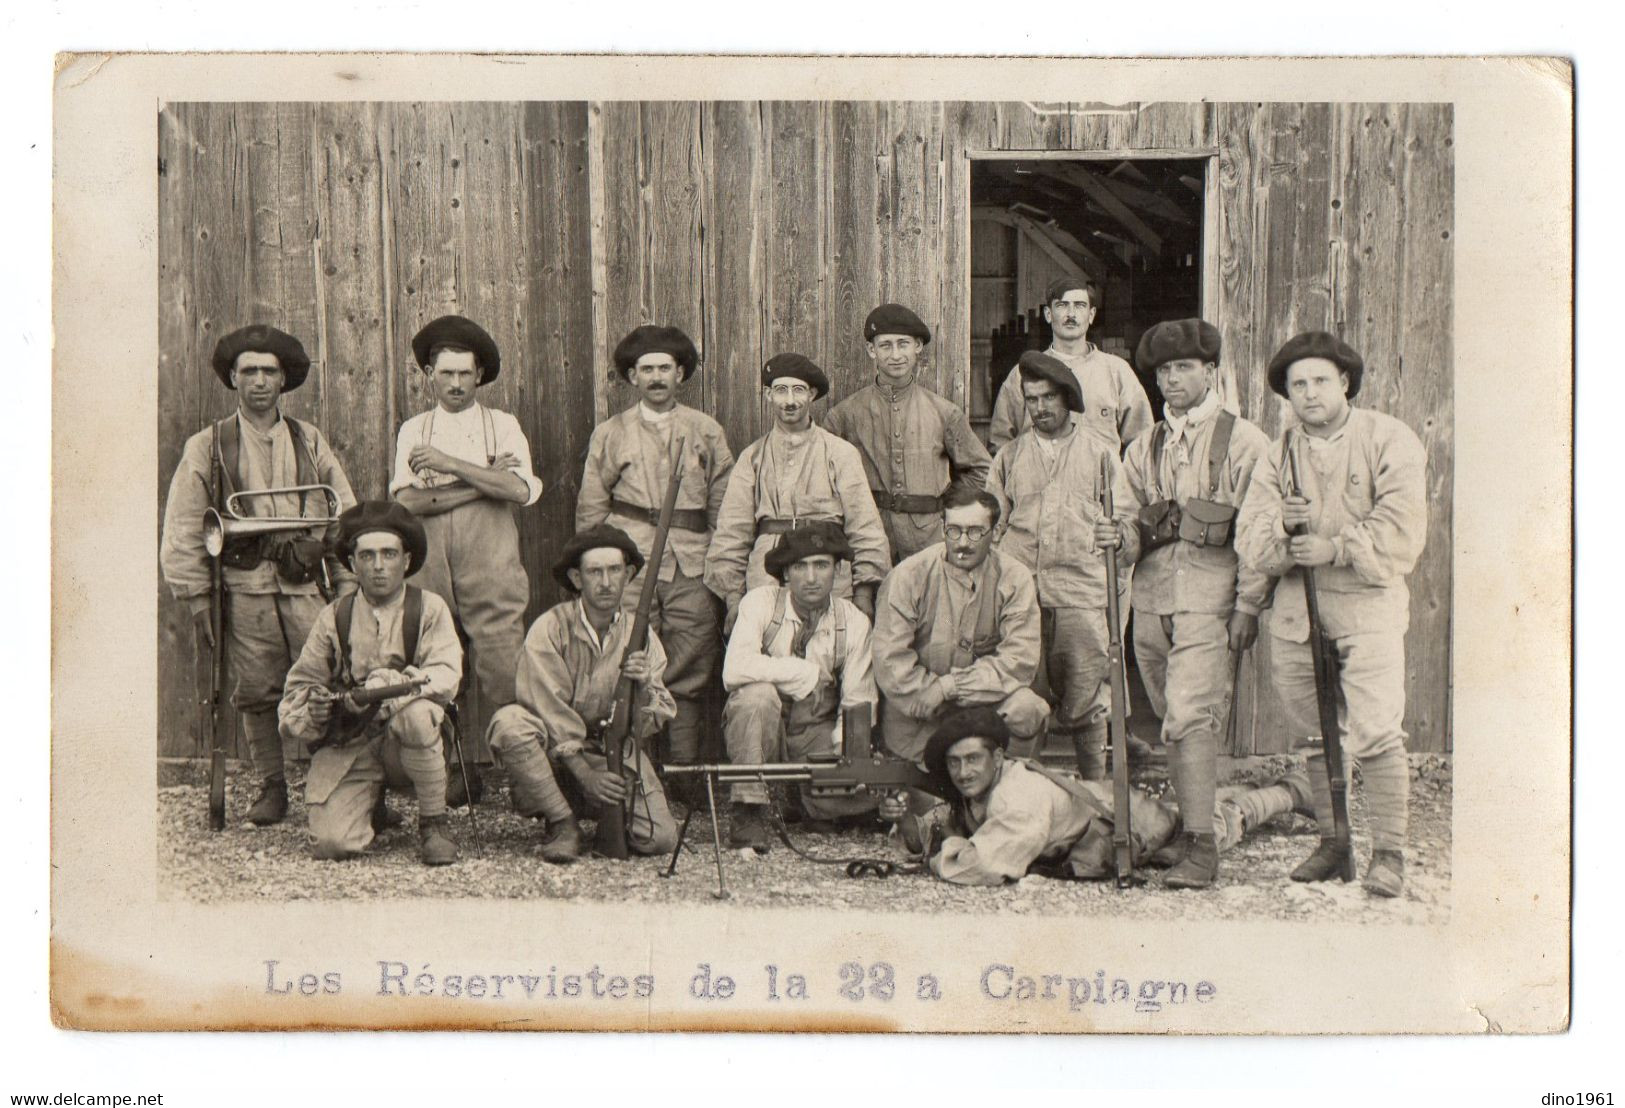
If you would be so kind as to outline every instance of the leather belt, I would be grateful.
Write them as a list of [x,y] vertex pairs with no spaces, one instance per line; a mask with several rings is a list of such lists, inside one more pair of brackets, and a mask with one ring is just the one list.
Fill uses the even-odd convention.
[[756,534],[783,534],[817,522],[844,522],[838,517],[799,517],[794,519],[772,518],[761,518],[756,521]]
[[892,494],[882,490],[871,490],[877,508],[884,511],[907,514],[936,514],[941,511],[942,497],[914,494]]
[[[707,513],[704,509],[688,509],[674,508],[670,521],[673,528],[702,533],[710,529]],[[610,501],[611,511],[615,514],[654,526],[658,528],[660,512],[656,509],[633,505],[612,497]]]

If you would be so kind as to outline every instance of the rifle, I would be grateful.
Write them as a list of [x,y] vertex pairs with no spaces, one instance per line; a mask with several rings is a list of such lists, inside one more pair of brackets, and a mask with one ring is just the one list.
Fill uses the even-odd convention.
[[[200,722],[210,735],[210,770],[208,800],[209,824],[212,831],[222,831],[225,824],[225,773],[226,747],[225,724],[221,701],[226,678],[225,645],[225,600],[221,551],[217,550],[210,555],[209,623],[211,639],[207,699],[203,702]],[[211,440],[210,492],[214,504],[222,504],[223,484],[218,425],[216,423]]]
[[[899,790],[916,789],[946,798],[949,794],[944,781],[927,773],[913,762],[874,750],[872,736],[872,722],[868,705],[857,705],[844,710],[842,751],[796,763],[662,765],[663,776],[701,775],[705,778],[718,877],[717,899],[727,899],[722,867],[719,818],[715,802],[715,788],[724,784],[782,782],[801,784],[813,798],[848,798],[867,793],[878,796]],[[867,872],[886,877],[892,864],[873,859],[840,859],[854,878]],[[673,876],[695,809],[690,809],[679,831],[677,843],[664,876]],[[837,861],[813,858],[796,849],[796,853],[813,861]],[[795,850],[780,826],[781,837]]]
[[[651,609],[659,582],[659,574],[682,476],[682,463],[686,436],[678,435],[675,440],[670,473],[661,506],[652,546],[643,572],[644,578],[635,617],[624,648],[626,654],[642,650],[646,644]],[[624,780],[626,746],[632,727],[636,686],[632,679],[623,674],[619,679],[610,717],[603,726],[607,769]],[[602,857],[624,860],[631,856],[626,833],[627,812],[633,797],[633,790],[628,790],[626,803],[604,806],[597,824],[594,852]]]
[[[1356,864],[1351,845],[1347,798],[1347,786],[1338,717],[1338,702],[1341,664],[1335,641],[1325,634],[1319,612],[1314,570],[1308,566],[1299,566],[1303,581],[1317,704],[1332,802],[1334,843],[1342,853],[1341,879],[1348,883],[1356,880]],[[1298,461],[1292,438],[1289,433],[1285,449],[1292,495],[1302,497],[1302,487]],[[1305,524],[1294,529],[1295,536],[1309,534],[1309,526]]]
[[314,753],[330,745],[341,745],[365,729],[376,715],[379,708],[384,701],[412,693],[429,683],[427,675],[387,685],[351,689],[313,690],[311,695],[335,704],[348,696],[358,710],[352,713],[339,704],[329,717],[326,733],[319,739],[309,744],[310,753]]
[[[1114,805],[1113,836],[1116,882],[1119,889],[1135,884],[1135,863],[1130,814],[1131,792],[1129,778],[1126,717],[1127,693],[1119,604],[1119,570],[1116,546],[1106,546],[1104,550],[1107,574],[1108,661],[1111,695],[1110,728],[1112,755]],[[1115,520],[1110,457],[1102,456],[1100,470],[1100,506],[1105,520]],[[1080,750],[1080,770],[1084,769]]]

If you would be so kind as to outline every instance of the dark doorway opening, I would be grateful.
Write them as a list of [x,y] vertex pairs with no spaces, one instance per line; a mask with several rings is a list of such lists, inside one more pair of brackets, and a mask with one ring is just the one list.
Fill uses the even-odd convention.
[[[1088,337],[1098,346],[1129,361],[1143,331],[1160,320],[1201,316],[1207,158],[1095,157],[1073,159],[978,157],[971,162],[971,306],[973,423],[984,430],[993,397],[1024,348],[1046,348],[1051,338],[1041,310],[1044,288],[1056,277],[1081,273],[1094,277],[1103,289],[1103,303]],[[1154,380],[1140,376],[1159,419],[1163,402]]]

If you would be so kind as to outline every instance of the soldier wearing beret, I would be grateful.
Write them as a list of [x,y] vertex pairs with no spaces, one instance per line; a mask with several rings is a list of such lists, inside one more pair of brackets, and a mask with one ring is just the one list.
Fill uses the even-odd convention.
[[[455,696],[462,674],[462,652],[450,611],[438,596],[405,584],[405,578],[421,566],[428,546],[422,525],[399,502],[369,501],[349,510],[340,518],[338,546],[358,578],[359,590],[325,607],[289,676],[279,710],[281,730],[291,738],[316,747],[305,785],[314,857],[339,860],[361,853],[391,821],[384,800],[386,787],[411,788],[417,799],[421,859],[430,866],[456,862],[457,848],[446,832],[446,775],[440,737],[445,705]],[[415,680],[424,682],[415,692],[384,701],[369,717],[347,695],[357,688],[395,685]],[[335,713],[351,726],[329,734]]]
[[669,653],[665,679],[678,711],[669,728],[669,761],[682,764],[698,761],[706,695],[716,677],[722,649],[719,603],[704,583],[705,559],[734,460],[722,427],[710,416],[677,402],[677,387],[698,370],[698,354],[690,338],[676,327],[645,325],[634,329],[615,347],[614,360],[617,376],[638,393],[638,403],[599,425],[591,436],[576,509],[576,530],[583,531],[606,522],[629,533],[646,557],[651,550],[665,489],[670,478],[675,438],[684,439],[680,484],[650,620]]
[[[1134,501],[1114,447],[1082,429],[1083,397],[1070,367],[1045,353],[1027,351],[1017,367],[1031,426],[997,452],[987,486],[999,501],[1002,517],[998,541],[1000,551],[1015,558],[1033,573],[1042,616],[1044,667],[1039,680],[1058,703],[1049,725],[1050,734],[1073,746],[1085,779],[1105,777],[1108,701],[1106,569],[1099,539],[1115,534],[1125,567],[1138,554]],[[1100,503],[1102,460],[1108,462],[1116,518],[1103,521]]]
[[844,533],[851,547],[850,568],[843,566],[835,584],[836,596],[849,597],[867,616],[873,613],[874,592],[891,564],[886,533],[872,497],[858,450],[846,441],[812,423],[812,404],[828,393],[829,382],[821,368],[801,354],[776,354],[761,371],[764,394],[775,415],[769,432],[742,450],[728,482],[707,558],[704,582],[728,606],[724,629],[731,629],[744,593],[772,582],[764,560],[782,535],[814,521],[834,522]]
[[[1217,329],[1202,319],[1160,322],[1143,334],[1135,357],[1141,372],[1154,375],[1166,401],[1165,418],[1127,447],[1124,469],[1140,510],[1140,550],[1133,577],[1134,653],[1152,705],[1162,720],[1162,737],[1170,752],[1170,773],[1185,823],[1184,855],[1164,879],[1170,887],[1205,887],[1217,876],[1218,850],[1210,814],[1214,806],[1219,738],[1231,691],[1231,656],[1246,651],[1256,640],[1258,613],[1269,601],[1270,581],[1263,573],[1239,566],[1233,545],[1235,516],[1269,440],[1255,425],[1220,407],[1217,377],[1222,342]],[[1102,546],[1116,541],[1109,529],[1096,536]]]
[[918,382],[919,358],[932,336],[917,314],[899,304],[883,304],[870,313],[863,326],[866,348],[875,370],[874,382],[835,405],[824,422],[828,430],[858,447],[872,494],[884,522],[894,563],[940,542],[942,494],[952,481],[981,488],[992,460],[961,409]]
[[[729,758],[736,765],[799,760],[837,752],[843,711],[857,707],[872,714],[878,696],[872,672],[870,620],[853,604],[833,594],[838,565],[853,558],[846,536],[839,526],[824,520],[784,534],[766,557],[766,570],[779,582],[750,590],[741,601],[724,663],[723,682],[729,693],[722,724]],[[731,785],[730,843],[766,854],[770,846],[763,811],[768,799],[764,783]],[[827,800],[803,796],[803,809],[814,820],[829,820],[873,810],[873,799]]]
[[[1044,317],[1052,327],[1052,344],[1043,352],[1066,365],[1074,376],[1084,406],[1080,410],[1080,427],[1118,452],[1152,425],[1153,415],[1145,390],[1127,362],[1098,348],[1086,336],[1101,306],[1101,287],[1091,278],[1061,277],[1051,283],[1045,293]],[[1011,371],[1006,378],[995,401],[988,433],[989,446],[995,453],[1029,426],[1029,416],[1022,394],[1019,374]]]
[[[651,630],[643,650],[627,651],[632,619],[623,609],[623,591],[645,562],[637,544],[622,530],[604,523],[574,535],[553,568],[554,579],[575,596],[546,611],[529,629],[517,673],[517,702],[499,709],[490,724],[490,744],[508,774],[514,810],[547,823],[539,854],[546,862],[568,864],[579,856],[581,839],[574,808],[594,817],[604,806],[631,802],[627,830],[629,846],[639,854],[661,853],[675,846],[677,829],[651,760],[640,752],[641,744],[673,718],[676,708],[663,680],[668,658],[659,637]],[[604,750],[605,726],[612,713],[617,686],[623,674],[639,684],[624,760],[625,777],[610,772]]]
[[[479,682],[482,708],[487,712],[514,700],[514,673],[524,632],[524,614],[530,587],[521,559],[514,508],[535,505],[544,487],[533,471],[529,444],[515,416],[477,402],[476,389],[496,379],[502,366],[499,347],[482,326],[455,314],[430,321],[412,339],[413,356],[427,377],[436,402],[434,408],[406,420],[399,432],[390,494],[421,518],[429,539],[428,556],[413,583],[440,595],[450,607],[472,652],[472,669]],[[479,781],[464,782],[454,766],[451,785],[452,803],[479,796]]]
[[[223,336],[215,347],[211,367],[224,386],[237,392],[238,410],[188,439],[171,482],[165,512],[160,558],[162,572],[175,597],[189,606],[199,650],[213,650],[210,610],[211,566],[204,544],[203,515],[209,507],[228,515],[224,499],[231,494],[324,484],[336,491],[341,511],[356,502],[339,459],[314,424],[280,414],[280,396],[301,386],[311,363],[298,339],[271,326],[252,325]],[[230,698],[242,717],[252,770],[261,782],[260,793],[245,817],[254,826],[272,825],[286,817],[288,802],[284,755],[275,714],[290,665],[297,658],[324,603],[321,588],[325,584],[346,592],[355,586],[347,571],[324,560],[325,539],[333,527],[318,524],[306,530],[240,535],[227,542],[223,554],[225,648],[235,684]],[[332,508],[321,494],[297,493],[246,497],[238,503],[249,516],[326,517]]]
[[[1300,425],[1287,429],[1258,462],[1239,516],[1236,548],[1245,566],[1279,580],[1269,621],[1274,685],[1298,737],[1319,732],[1317,702],[1301,567],[1314,567],[1322,633],[1335,640],[1341,664],[1340,684],[1344,755],[1360,766],[1374,849],[1364,885],[1373,894],[1392,898],[1402,892],[1409,781],[1404,729],[1404,637],[1409,623],[1406,579],[1424,548],[1427,520],[1426,457],[1415,431],[1390,416],[1349,403],[1359,392],[1365,368],[1358,352],[1327,332],[1307,332],[1290,339],[1268,363],[1269,386],[1289,401]],[[1323,834],[1318,850],[1291,874],[1296,881],[1321,881],[1339,874],[1344,858],[1332,836],[1331,794],[1322,751],[1317,744],[1309,754],[1315,813]],[[1295,492],[1290,481],[1289,455],[1294,456],[1303,488]]]
[[[950,785],[953,799],[920,816],[910,815],[899,799],[889,798],[881,803],[880,816],[898,821],[909,849],[926,852],[929,869],[942,879],[962,885],[998,886],[1033,872],[1075,879],[1103,879],[1114,873],[1114,797],[1109,783],[1083,780],[1007,753],[1011,733],[1001,715],[990,707],[961,709],[942,720],[927,744],[924,759],[927,769]],[[1265,788],[1223,788],[1216,809],[1209,814],[1211,830],[1221,850],[1233,848],[1245,832],[1309,803],[1308,785],[1300,770]],[[1173,804],[1138,791],[1130,804],[1131,835],[1137,842],[1137,856],[1149,857],[1177,835],[1181,816]]]

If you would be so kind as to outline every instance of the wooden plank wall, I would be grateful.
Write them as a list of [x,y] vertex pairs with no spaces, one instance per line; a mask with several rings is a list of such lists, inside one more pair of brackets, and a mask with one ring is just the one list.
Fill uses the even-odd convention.
[[[907,302],[933,330],[926,380],[961,405],[970,404],[970,153],[1050,151],[1215,151],[1218,183],[1215,302],[1245,413],[1275,434],[1283,411],[1261,381],[1268,355],[1296,330],[1329,326],[1364,352],[1371,369],[1361,401],[1404,418],[1428,445],[1432,517],[1428,548],[1412,581],[1407,720],[1416,750],[1447,748],[1450,590],[1452,193],[1451,114],[1448,105],[1091,104],[824,102],[609,102],[500,104],[170,104],[160,115],[160,480],[165,488],[186,435],[231,407],[206,365],[217,336],[251,318],[272,322],[304,338],[318,366],[287,410],[322,423],[362,495],[379,495],[386,482],[395,425],[429,403],[421,377],[411,370],[408,338],[426,319],[455,310],[481,320],[504,346],[505,370],[488,399],[520,415],[548,491],[520,529],[535,613],[554,598],[547,567],[558,536],[570,530],[581,462],[594,419],[631,401],[608,361],[615,340],[642,321],[678,324],[697,340],[705,363],[682,397],[722,421],[737,452],[763,429],[759,366],[771,354],[795,349],[825,367],[837,398],[869,380],[861,320],[881,300]],[[195,753],[185,615],[165,598],[160,610],[161,753]],[[1281,749],[1279,712],[1248,667],[1242,750]]]

